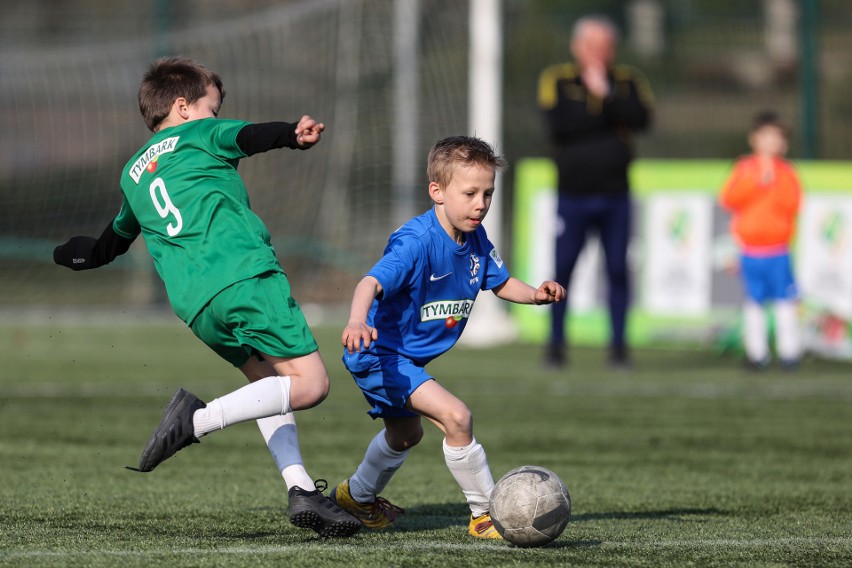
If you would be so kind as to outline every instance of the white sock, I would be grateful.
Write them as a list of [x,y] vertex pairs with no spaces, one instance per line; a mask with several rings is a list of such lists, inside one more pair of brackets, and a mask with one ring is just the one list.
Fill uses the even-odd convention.
[[746,301],[743,308],[743,338],[745,353],[749,360],[756,362],[766,361],[769,357],[768,336],[766,317],[762,306],[755,302],[751,301]]
[[300,451],[294,413],[290,413],[258,419],[257,423],[275,463],[283,478],[288,489],[294,486],[310,491],[314,489],[314,483],[304,467]]
[[230,425],[242,422],[292,412],[289,403],[291,377],[283,376],[270,376],[252,383],[208,403],[206,408],[197,410],[193,416],[195,436],[199,438],[211,432],[222,429]]
[[446,439],[443,440],[443,448],[446,465],[461,488],[474,517],[478,517],[489,512],[489,498],[494,486],[493,478],[488,465],[486,455],[482,446],[473,439],[469,445],[462,447],[452,447],[447,445]]
[[801,346],[799,334],[799,328],[796,303],[792,301],[779,301],[774,304],[774,310],[776,326],[776,346],[779,358],[788,361],[797,361],[801,355]]
[[393,475],[402,465],[408,453],[408,450],[400,451],[393,450],[388,444],[385,436],[387,431],[383,429],[373,438],[368,447],[363,460],[349,480],[349,487],[352,498],[361,503],[369,503],[375,500],[376,496],[382,492]]

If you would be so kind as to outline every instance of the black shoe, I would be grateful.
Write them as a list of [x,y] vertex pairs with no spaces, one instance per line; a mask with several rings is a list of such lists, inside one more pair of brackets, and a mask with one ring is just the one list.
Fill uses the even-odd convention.
[[354,535],[363,526],[356,518],[341,508],[321,493],[319,487],[327,487],[325,480],[317,480],[315,490],[307,491],[297,486],[291,487],[288,492],[288,509],[290,521],[294,526],[301,528],[308,528],[316,531],[321,538],[346,537]]
[[173,396],[164,411],[162,420],[147,443],[140,459],[138,471],[143,472],[150,472],[163,461],[190,444],[200,443],[194,434],[193,415],[196,410],[206,407],[206,404],[190,393],[181,388]]
[[554,369],[554,370],[563,368],[566,364],[566,350],[564,345],[548,345],[543,362],[543,366],[547,369]]
[[608,365],[610,370],[618,372],[627,372],[632,370],[632,364],[626,346],[615,346],[611,348],[608,360]]

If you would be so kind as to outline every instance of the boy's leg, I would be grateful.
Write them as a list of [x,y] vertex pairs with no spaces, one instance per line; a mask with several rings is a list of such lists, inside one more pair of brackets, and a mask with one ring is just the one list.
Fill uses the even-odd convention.
[[[404,510],[396,506],[379,496],[389,482],[393,475],[403,464],[407,456],[409,448],[417,444],[422,437],[423,431],[419,417],[385,418],[386,429],[379,432],[371,441],[362,461],[353,475],[339,484],[332,492],[331,497],[337,504],[355,516],[367,527],[377,529],[389,527]],[[393,438],[399,450],[394,449],[388,439]]]
[[[170,408],[176,399],[166,409],[166,415],[143,453],[139,470],[150,471],[162,461],[183,447],[198,441],[197,437],[236,423],[254,419],[279,418],[284,414],[292,412],[291,401],[295,395],[300,407],[307,408],[318,403],[327,394],[328,380],[326,370],[317,351],[305,356],[288,359],[267,356],[263,357],[279,373],[292,373],[293,377],[286,375],[265,377],[211,402],[206,406],[181,388],[178,394],[184,393],[203,407],[187,407],[179,417],[173,417]],[[306,472],[298,472],[301,459],[294,427],[289,433],[285,430],[282,437],[275,438],[273,430],[271,438],[275,446],[273,454],[294,466],[297,474],[303,474],[305,487],[291,485],[288,492],[290,521],[295,526],[314,529],[321,537],[351,536],[362,527],[356,519],[338,507],[318,490],[310,488],[313,484]],[[188,433],[175,450],[168,452],[174,443],[165,451],[158,449],[174,437],[168,435],[175,430],[175,424],[182,425],[181,431]],[[250,381],[257,376],[258,370],[255,362],[241,368]],[[194,433],[188,424],[194,424]],[[263,425],[273,427],[272,422]]]
[[443,442],[443,448],[446,465],[464,493],[471,511],[468,529],[468,534],[477,538],[488,539],[498,539],[502,538],[493,525],[490,514],[489,498],[494,486],[494,482],[487,461],[484,449],[474,438],[469,445],[461,447],[448,446],[446,438]]
[[770,260],[771,266],[771,281],[773,289],[775,324],[776,322],[776,349],[782,367],[789,370],[797,367],[801,354],[801,346],[797,308],[797,298],[798,294],[789,253]]
[[769,360],[768,335],[766,318],[763,306],[751,300],[746,300],[743,307],[743,338],[745,353],[750,363],[761,366],[767,364]]
[[484,448],[473,438],[470,444],[459,447],[448,445],[447,440],[443,440],[443,451],[446,465],[462,490],[474,517],[479,517],[489,512],[489,499],[494,486],[493,478],[488,465]]
[[419,416],[414,418],[386,419],[386,424],[390,423],[387,428],[393,429],[395,424],[397,428],[415,432],[416,440],[413,444],[405,444],[406,448],[398,451],[391,447],[388,441],[388,429],[383,429],[371,440],[364,457],[356,471],[349,479],[350,494],[357,501],[363,503],[370,503],[382,492],[396,471],[403,465],[408,453],[408,448],[416,444],[422,436],[422,429]]
[[788,301],[782,300],[774,303],[774,310],[776,326],[776,344],[778,356],[782,363],[790,367],[795,366],[798,362],[801,356],[801,346],[797,313],[797,306],[795,301]]
[[472,429],[473,423],[472,415],[466,405],[435,381],[426,381],[410,397],[411,408],[426,417],[440,428],[445,434],[443,445],[445,463],[464,494],[471,511],[469,534],[481,538],[500,538],[490,519],[489,510],[489,499],[494,486],[493,476],[490,471],[484,449],[474,438]]
[[[304,467],[300,451],[294,413],[257,419],[257,424],[280,473],[283,477],[288,490],[294,486],[306,489],[313,487],[314,483]],[[240,368],[249,381],[255,381],[277,374],[275,368],[265,360],[253,357]]]
[[[268,376],[212,401],[206,405],[190,394],[181,389],[167,406],[163,419],[145,449],[140,465],[140,471],[151,471],[161,462],[183,448],[209,433],[240,422],[287,414],[293,410],[312,407],[324,399],[328,391],[328,375],[318,352],[314,351],[308,355],[288,359],[270,356],[264,357],[279,376]],[[258,360],[252,359],[240,368],[250,380],[256,377]]]
[[146,445],[140,459],[139,471],[150,472],[163,461],[190,444],[195,443],[204,435],[232,424],[285,413],[290,411],[289,401],[290,381],[289,377],[272,376],[255,382],[215,400],[206,405],[193,395],[180,388],[164,410],[163,418]]
[[303,464],[298,441],[298,437],[294,414],[292,412],[282,416],[274,416],[256,420],[258,426],[276,465],[283,478],[288,490],[295,486],[309,490],[314,484],[312,479],[308,474]]
[[[349,536],[360,530],[361,524],[356,518],[342,509],[332,500],[322,495],[320,489],[311,489],[312,482],[301,464],[301,458],[294,420],[290,429],[284,420],[284,429],[276,429],[268,441],[270,450],[279,466],[284,465],[282,472],[288,485],[288,510],[291,523],[297,527],[314,529],[322,537],[336,537]],[[263,354],[263,358],[280,374],[285,374],[291,378],[290,399],[292,409],[297,410],[310,408],[320,403],[328,393],[329,383],[327,371],[318,351],[300,357],[284,358]],[[287,475],[291,473],[296,477],[304,477],[303,481],[287,481]],[[265,422],[260,428],[276,426],[271,422]],[[272,416],[271,421],[280,418]],[[243,371],[250,377],[250,372]]]
[[200,437],[233,424],[291,412],[290,402],[291,380],[290,376],[269,376],[209,402],[205,408],[196,411],[193,417],[196,437]]

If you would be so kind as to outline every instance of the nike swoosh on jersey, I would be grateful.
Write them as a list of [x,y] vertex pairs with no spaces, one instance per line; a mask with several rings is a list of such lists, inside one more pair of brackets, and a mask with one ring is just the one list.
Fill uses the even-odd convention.
[[433,274],[430,275],[430,281],[434,282],[443,279],[453,273],[449,272],[441,276],[436,276]]

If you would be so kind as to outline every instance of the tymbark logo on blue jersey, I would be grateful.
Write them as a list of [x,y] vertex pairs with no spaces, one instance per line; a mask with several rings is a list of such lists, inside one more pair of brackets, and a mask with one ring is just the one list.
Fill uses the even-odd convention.
[[468,318],[475,301],[468,299],[462,300],[450,300],[433,302],[423,305],[420,309],[420,318],[421,322],[436,320],[443,320],[449,317],[460,318]]
[[180,136],[171,137],[151,146],[140,156],[129,170],[129,174],[136,184],[138,184],[142,174],[150,163],[156,161],[161,155],[175,151]]

